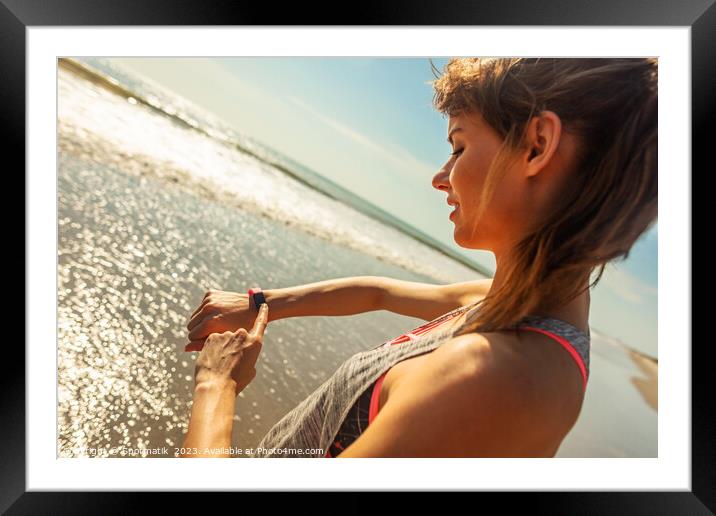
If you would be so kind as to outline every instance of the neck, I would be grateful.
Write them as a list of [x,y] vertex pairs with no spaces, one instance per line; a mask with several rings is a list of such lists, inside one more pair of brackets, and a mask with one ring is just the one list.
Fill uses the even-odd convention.
[[[562,320],[574,326],[587,334],[590,303],[590,291],[587,287],[589,279],[587,278],[582,286],[584,291],[576,297],[563,303],[549,303],[541,301],[531,312],[529,315],[547,317],[551,317]],[[496,253],[496,270],[491,284],[490,291],[495,291],[503,286],[506,281],[506,273],[511,264],[509,255],[506,253]]]

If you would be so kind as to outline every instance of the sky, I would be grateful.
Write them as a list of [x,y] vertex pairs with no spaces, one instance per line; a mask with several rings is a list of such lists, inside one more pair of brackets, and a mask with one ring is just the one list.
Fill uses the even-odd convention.
[[[447,142],[447,119],[433,108],[431,60],[440,71],[449,60],[443,57],[405,58],[241,57],[237,58],[118,58],[112,60],[157,82],[216,115],[237,130],[297,161],[494,271],[494,258],[490,252],[462,249],[454,243],[445,193],[431,188],[432,177],[447,160],[452,149]],[[655,226],[633,246],[627,261],[609,264],[599,285],[592,291],[590,325],[596,330],[605,333],[646,354],[657,357],[657,230]]]

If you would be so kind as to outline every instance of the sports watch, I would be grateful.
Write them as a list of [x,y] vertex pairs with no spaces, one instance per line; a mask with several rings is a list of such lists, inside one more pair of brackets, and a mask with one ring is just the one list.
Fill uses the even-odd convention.
[[253,306],[258,310],[262,303],[267,303],[263,292],[261,288],[257,287],[253,287],[248,290],[248,294],[249,298],[253,301]]

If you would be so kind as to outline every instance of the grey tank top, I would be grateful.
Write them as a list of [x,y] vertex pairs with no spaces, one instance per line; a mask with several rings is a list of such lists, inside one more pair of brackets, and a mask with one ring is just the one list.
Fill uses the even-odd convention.
[[[432,351],[449,340],[459,330],[457,326],[420,335],[414,330],[410,332],[412,340],[392,345],[395,339],[385,342],[374,348],[354,354],[343,363],[325,382],[274,425],[256,447],[250,457],[307,458],[319,458],[324,457],[347,414],[360,395],[384,373],[400,361]],[[585,390],[589,372],[590,335],[561,320],[547,317],[527,316],[513,327],[517,329],[535,331],[548,335],[558,341],[572,356],[582,374]],[[433,321],[448,319],[472,308],[474,304],[453,310]],[[434,322],[429,322],[419,328],[430,326]]]

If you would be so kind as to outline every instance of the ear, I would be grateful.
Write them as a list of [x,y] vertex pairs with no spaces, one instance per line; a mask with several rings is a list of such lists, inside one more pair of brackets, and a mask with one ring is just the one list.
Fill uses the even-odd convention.
[[525,154],[526,175],[529,177],[535,176],[549,164],[559,146],[562,130],[561,120],[557,114],[551,111],[543,111],[539,115],[535,116],[529,121],[526,134],[527,150]]

